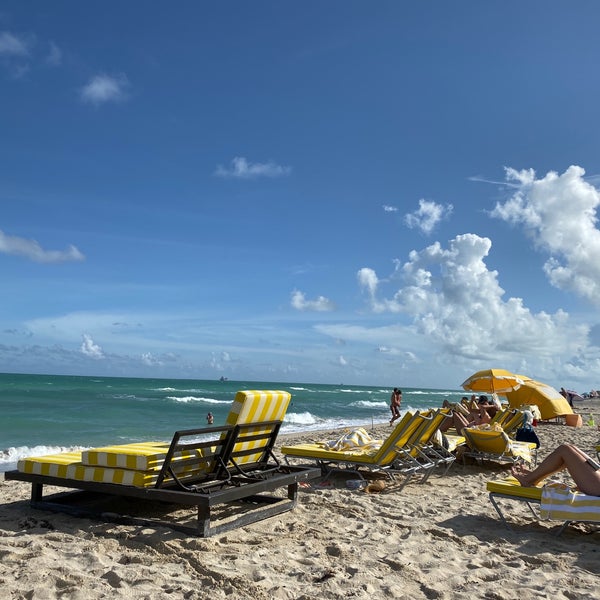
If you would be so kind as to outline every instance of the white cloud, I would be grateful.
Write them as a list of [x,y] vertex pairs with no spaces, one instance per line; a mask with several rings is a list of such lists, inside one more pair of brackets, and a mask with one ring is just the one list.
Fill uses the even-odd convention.
[[387,205],[383,205],[383,208],[384,212],[398,212],[398,208],[394,206]]
[[419,202],[419,209],[405,215],[405,222],[408,227],[420,229],[424,234],[430,234],[438,223],[443,219],[448,217],[453,212],[453,204],[447,204],[446,206],[422,199]]
[[71,245],[64,251],[44,250],[36,240],[30,240],[15,236],[9,236],[0,231],[0,253],[22,256],[36,262],[43,263],[55,263],[73,261],[82,261],[86,258],[75,246]]
[[484,260],[491,248],[491,240],[472,234],[463,234],[451,240],[447,250],[436,243],[419,252],[412,250],[406,263],[397,265],[393,280],[399,277],[403,284],[389,299],[379,299],[380,288],[385,280],[380,280],[372,269],[364,268],[359,273],[359,283],[367,291],[372,309],[376,312],[384,311],[406,315],[411,319],[413,331],[436,345],[439,350],[453,356],[499,363],[510,359],[514,362],[524,355],[535,356],[542,362],[549,363],[574,356],[586,341],[587,327],[573,324],[566,313],[560,310],[551,315],[544,312],[534,314],[524,306],[521,298],[503,299],[504,291],[499,285],[497,272],[488,270]]
[[348,361],[345,359],[343,355],[340,355],[338,358],[338,364],[343,367],[347,366],[348,365]]
[[164,364],[161,360],[156,357],[151,353],[149,352],[145,352],[147,353],[143,353],[141,357],[142,363],[148,366],[163,366]]
[[230,169],[219,164],[215,172],[215,175],[226,178],[241,178],[246,179],[260,177],[277,177],[289,175],[291,172],[291,167],[277,165],[275,162],[259,163],[250,163],[245,157],[235,157],[231,162]]
[[600,202],[600,192],[583,178],[585,171],[577,166],[571,166],[562,175],[552,172],[537,180],[534,170],[517,171],[513,169],[506,169],[507,180],[518,183],[518,189],[508,201],[496,205],[491,215],[514,225],[521,226],[531,237],[538,250],[549,254],[544,270],[551,284],[557,288],[574,293],[600,306],[600,231],[597,227],[597,209]]
[[13,34],[7,31],[2,31],[0,34],[0,55],[11,57],[27,57],[29,54],[29,42],[24,37]]
[[90,335],[86,334],[82,334],[83,340],[80,349],[81,353],[85,355],[94,359],[104,359],[104,354],[102,348],[94,342]]
[[297,310],[302,311],[310,311],[325,312],[335,310],[335,304],[330,300],[323,296],[319,296],[316,300],[306,300],[305,294],[301,291],[295,290],[291,295],[291,306]]
[[108,102],[118,102],[126,99],[129,83],[125,75],[112,76],[101,74],[92,78],[81,90],[80,94],[83,101],[94,105],[99,105]]

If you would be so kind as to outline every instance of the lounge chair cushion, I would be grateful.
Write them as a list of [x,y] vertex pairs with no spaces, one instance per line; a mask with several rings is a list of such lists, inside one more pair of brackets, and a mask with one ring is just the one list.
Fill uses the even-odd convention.
[[[82,452],[82,462],[87,465],[94,466],[98,466],[115,467],[138,470],[159,470],[164,462],[169,445],[162,442],[143,442],[121,445],[116,445],[91,449]],[[192,457],[194,453],[187,453],[185,458]],[[184,458],[180,453],[179,458]]]
[[81,452],[71,452],[39,457],[26,458],[19,461],[18,468],[19,472],[29,473],[79,481],[99,482],[142,487],[148,487],[155,484],[158,476],[158,471],[145,471],[126,469],[119,469],[86,465],[82,463]]
[[533,487],[521,486],[519,482],[513,477],[510,477],[504,480],[493,480],[487,482],[487,491],[490,492],[502,494],[518,498],[527,499],[538,502],[541,501],[542,487]]
[[541,500],[541,515],[542,519],[548,519],[572,521],[581,521],[600,522],[600,496],[595,496],[587,495],[572,489],[563,483],[547,483],[543,488]]
[[504,431],[498,431],[493,429],[487,430],[481,430],[474,428],[464,428],[463,432],[466,442],[473,452],[487,455],[488,458],[498,460],[521,459],[528,463],[533,463],[532,451],[536,449],[536,444],[528,442],[518,442],[510,439]]

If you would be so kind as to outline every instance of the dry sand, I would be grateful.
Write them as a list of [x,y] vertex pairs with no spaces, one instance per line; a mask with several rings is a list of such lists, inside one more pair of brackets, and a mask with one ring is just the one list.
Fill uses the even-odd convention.
[[[521,599],[538,598],[597,599],[600,591],[600,535],[591,525],[573,525],[557,538],[557,523],[535,521],[522,503],[504,504],[514,530],[505,530],[488,500],[484,485],[488,479],[508,475],[508,467],[454,464],[446,476],[433,475],[425,485],[412,481],[400,492],[389,484],[380,495],[346,489],[344,476],[330,479],[331,487],[320,487],[317,482],[301,490],[298,506],[291,512],[208,539],[190,537],[166,528],[111,524],[34,510],[28,506],[29,484],[0,479],[0,599],[76,599],[121,598],[174,599],[219,598],[253,599],[286,598],[309,599],[366,598],[456,599],[464,594],[472,598]],[[578,429],[557,424],[542,424],[536,428],[542,443],[541,458],[562,441],[571,441],[591,453],[600,439],[600,431],[589,426]],[[600,421],[600,403],[586,400],[576,407],[586,417],[592,411]],[[323,432],[319,435],[297,436],[298,440],[333,439],[341,432]],[[376,428],[381,432],[390,431],[388,426]]]

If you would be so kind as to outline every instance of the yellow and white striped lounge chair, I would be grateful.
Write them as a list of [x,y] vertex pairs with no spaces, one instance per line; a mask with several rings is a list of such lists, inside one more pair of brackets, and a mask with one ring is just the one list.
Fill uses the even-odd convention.
[[422,424],[409,442],[409,445],[413,447],[412,453],[424,454],[436,467],[441,466],[445,466],[444,475],[455,461],[456,457],[450,449],[450,442],[447,438],[448,448],[446,448],[435,441],[437,433],[440,427],[447,419],[451,418],[451,412],[447,409],[439,409],[432,411],[427,415],[422,415],[424,419]]
[[287,463],[293,460],[299,460],[315,462],[321,469],[324,476],[336,470],[342,470],[355,473],[362,478],[361,469],[384,473],[388,477],[393,480],[396,474],[403,474],[405,478],[400,489],[416,474],[427,475],[434,466],[433,462],[425,457],[420,461],[409,442],[423,423],[426,416],[418,411],[405,413],[386,439],[375,444],[371,443],[365,446],[342,448],[338,450],[333,449],[329,443],[309,443],[287,446],[282,446],[281,451]]
[[[68,510],[66,505],[42,500],[43,486],[48,484],[117,496],[127,496],[199,507],[196,527],[184,527],[177,524],[160,522],[204,537],[289,510],[296,505],[298,482],[318,477],[318,469],[300,469],[282,465],[274,458],[273,447],[290,399],[289,392],[275,391],[247,390],[237,393],[225,426],[176,431],[170,444],[151,442],[104,447],[82,452],[29,458],[19,461],[18,469],[5,474],[5,478],[32,482],[32,507]],[[240,501],[253,497],[256,509],[228,522],[213,526],[211,522],[211,509],[216,505]],[[288,498],[261,494],[288,485]]]
[[464,428],[462,431],[466,441],[467,449],[463,454],[463,459],[468,456],[474,458],[478,461],[488,460],[497,462],[513,464],[519,462],[525,462],[529,464],[536,464],[537,460],[537,449],[535,443],[525,442],[519,442],[511,439],[503,430],[499,431],[491,429]]
[[[511,529],[501,509],[498,499],[525,502],[534,517],[544,520],[556,520],[563,521],[563,525],[558,532],[558,536],[571,522],[585,522],[600,524],[600,497],[587,495],[574,490],[563,483],[549,482],[544,486],[530,487],[521,486],[515,478],[510,477],[505,480],[487,481],[487,490],[489,494],[489,498],[504,525],[509,529]],[[534,506],[538,506],[539,514],[534,510]]]

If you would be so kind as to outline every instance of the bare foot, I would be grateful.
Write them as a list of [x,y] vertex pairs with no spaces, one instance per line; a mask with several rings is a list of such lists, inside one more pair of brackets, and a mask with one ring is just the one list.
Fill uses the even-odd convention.
[[529,482],[528,477],[530,471],[521,465],[516,465],[512,467],[511,472],[514,478],[519,482],[521,486],[531,487],[533,485]]

